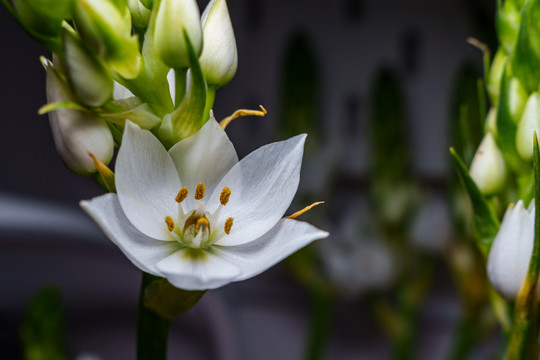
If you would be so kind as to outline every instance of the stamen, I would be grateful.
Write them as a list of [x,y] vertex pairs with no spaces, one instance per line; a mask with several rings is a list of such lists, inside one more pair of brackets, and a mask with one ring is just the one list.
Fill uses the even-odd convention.
[[319,201],[321,202],[316,202],[308,206],[301,210],[296,212],[289,216],[286,216],[285,219],[294,219],[305,213],[310,210],[314,207],[316,206],[324,203],[324,201]]
[[224,227],[224,230],[227,235],[229,235],[232,227],[233,225],[233,220],[235,220],[231,217],[230,217],[226,219]]
[[231,121],[239,117],[248,116],[257,116],[264,117],[267,113],[266,109],[261,105],[258,106],[262,109],[260,111],[258,110],[254,110],[240,109],[236,111],[231,115],[220,122],[220,125],[224,131]]
[[209,222],[206,218],[202,217],[203,218],[199,218],[196,223],[195,233],[198,234],[201,228],[202,226],[204,231],[205,228],[209,228]]
[[204,198],[205,192],[205,186],[203,183],[199,183],[196,188],[195,195],[196,196],[194,196],[196,200],[200,200]]
[[169,216],[166,216],[165,218],[165,222],[167,225],[168,231],[171,232],[174,230],[175,226],[173,219]]
[[231,190],[227,187],[224,187],[220,195],[220,202],[224,207],[228,202],[231,194]]
[[179,203],[183,202],[187,196],[188,194],[188,188],[186,187],[182,187],[179,191],[175,199],[176,202]]

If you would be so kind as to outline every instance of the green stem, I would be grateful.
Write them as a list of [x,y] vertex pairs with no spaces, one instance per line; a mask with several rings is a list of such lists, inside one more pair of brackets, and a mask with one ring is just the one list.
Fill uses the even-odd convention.
[[137,360],[165,360],[167,357],[167,350],[168,334],[172,320],[164,319],[148,309],[144,304],[144,294],[148,285],[153,282],[155,277],[143,272],[139,301],[137,329]]
[[477,339],[483,323],[476,318],[472,319],[462,318],[458,324],[449,354],[446,360],[458,360],[467,359],[474,348],[475,343]]
[[174,70],[175,78],[175,108],[178,108],[184,98],[186,93],[186,89],[187,73],[188,68],[183,68],[185,69],[176,69]]
[[326,345],[327,343],[331,317],[332,301],[328,295],[317,291],[311,291],[311,303],[310,324],[307,343],[306,342],[305,357],[306,360],[314,360],[323,359]]
[[209,115],[210,110],[212,110],[214,105],[215,98],[217,89],[211,86],[208,86],[206,94],[206,100],[205,109],[203,115],[205,118],[206,116],[205,120],[207,120]]

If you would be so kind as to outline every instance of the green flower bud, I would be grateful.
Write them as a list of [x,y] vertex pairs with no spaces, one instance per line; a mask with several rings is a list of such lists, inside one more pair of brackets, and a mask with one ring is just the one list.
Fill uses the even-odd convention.
[[137,37],[131,35],[131,18],[129,10],[125,2],[118,1],[114,2],[110,0],[78,0],[74,8],[74,18],[77,29],[85,43],[96,53],[103,57],[110,67],[124,78],[129,79],[136,78],[142,67],[142,57],[139,51],[139,43]]
[[520,82],[515,78],[511,78],[509,86],[509,100],[508,104],[512,118],[516,124],[521,117],[525,104],[528,98],[528,95],[526,90]]
[[127,4],[130,11],[133,25],[134,26],[140,29],[145,29],[148,25],[150,18],[151,14],[151,10],[147,9],[139,0],[127,0]]
[[492,134],[496,139],[498,135],[497,122],[497,109],[493,106],[489,111],[486,118],[485,122],[484,129],[486,133],[488,132]]
[[76,33],[66,28],[63,32],[62,36],[64,49],[63,54],[63,68],[70,86],[73,92],[80,102],[91,107],[99,107],[112,98],[113,86],[113,82],[112,75],[106,66],[91,52],[85,47]]
[[487,88],[488,94],[492,103],[495,104],[497,103],[499,97],[501,78],[505,68],[507,60],[507,56],[501,48],[496,53],[491,64],[486,86]]
[[475,182],[480,191],[485,195],[492,195],[497,193],[502,190],[506,181],[507,171],[505,161],[501,151],[497,145],[493,136],[491,133],[487,133],[484,137],[473,159],[470,170],[470,176]]
[[62,21],[71,17],[72,0],[14,0],[13,3],[17,14],[22,24],[31,31],[46,37],[59,37],[61,32],[62,25]]
[[535,91],[529,98],[527,102],[517,129],[516,136],[516,145],[519,155],[525,160],[531,160],[533,156],[533,135],[535,131],[539,135],[540,109],[540,96]]
[[519,28],[521,21],[521,8],[523,5],[524,0],[506,0],[501,7],[502,2],[498,2],[499,4],[497,9],[496,20],[497,33],[501,44],[506,54],[512,54],[518,34]]
[[235,38],[233,29],[226,2],[225,0],[212,0],[208,4],[202,16],[204,45],[199,61],[206,80],[208,85],[217,88],[224,86],[234,77],[237,69],[238,59]]
[[194,0],[161,0],[157,14],[154,32],[154,45],[158,55],[167,66],[177,69],[188,68],[190,63],[183,31],[188,35],[196,54],[200,55],[202,47],[202,31],[199,10],[197,4]]
[[[96,167],[90,153],[105,164],[109,163],[112,157],[114,149],[114,141],[110,130],[104,120],[96,118],[92,114],[69,108],[61,108],[49,113],[49,118],[55,144],[59,155],[66,166],[75,173],[84,176],[88,176],[96,172]],[[66,84],[56,69],[50,63],[46,65],[47,76],[47,97],[49,102],[57,102],[74,101]]]

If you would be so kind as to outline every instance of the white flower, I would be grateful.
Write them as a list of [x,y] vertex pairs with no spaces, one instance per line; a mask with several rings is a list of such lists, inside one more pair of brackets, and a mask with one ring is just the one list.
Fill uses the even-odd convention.
[[307,244],[329,234],[306,223],[290,219],[282,219],[294,196],[298,185],[305,135],[299,135],[288,140],[263,146],[239,161],[233,146],[225,133],[214,119],[210,119],[198,133],[181,141],[167,151],[152,133],[127,122],[116,165],[116,182],[117,194],[108,194],[80,203],[84,210],[97,222],[107,235],[137,267],[148,273],[165,278],[176,287],[189,290],[199,290],[217,288],[230,282],[242,280],[255,276]]
[[498,292],[508,299],[515,300],[524,281],[527,274],[533,247],[534,239],[534,228],[535,210],[534,201],[531,202],[529,209],[525,209],[521,200],[513,207],[509,207],[505,214],[500,228],[494,241],[489,254],[487,271],[490,282]]

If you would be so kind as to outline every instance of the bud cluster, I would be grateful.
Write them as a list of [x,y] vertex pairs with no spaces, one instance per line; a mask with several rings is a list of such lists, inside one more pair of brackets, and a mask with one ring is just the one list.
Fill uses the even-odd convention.
[[234,33],[225,0],[211,0],[201,16],[196,0],[15,0],[5,4],[21,25],[36,41],[53,53],[54,61],[42,60],[47,73],[47,97],[49,103],[41,109],[41,113],[48,112],[58,153],[69,169],[78,174],[86,176],[96,173],[98,163],[108,164],[113,154],[114,142],[120,143],[122,130],[127,119],[144,128],[153,129],[164,145],[169,146],[194,133],[208,120],[217,89],[227,84],[235,75],[237,67],[237,53]]

